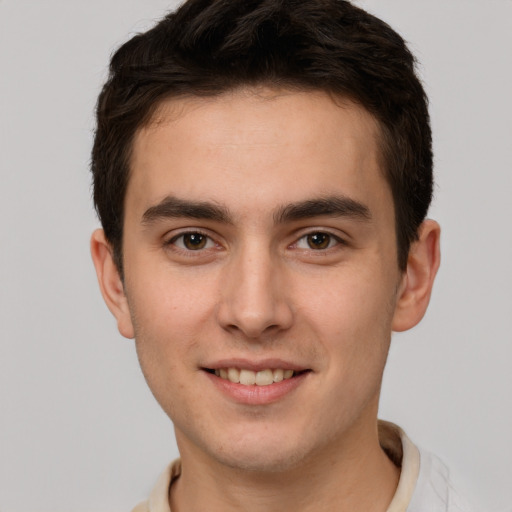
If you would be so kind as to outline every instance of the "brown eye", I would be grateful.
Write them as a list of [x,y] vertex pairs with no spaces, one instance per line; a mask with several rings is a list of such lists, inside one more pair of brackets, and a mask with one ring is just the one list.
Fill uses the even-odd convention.
[[213,240],[208,236],[199,232],[188,232],[175,237],[169,243],[181,249],[188,251],[198,251],[211,248],[215,246]]
[[306,240],[307,240],[307,244],[310,249],[317,250],[327,249],[331,244],[332,239],[331,235],[326,233],[318,232],[307,235]]
[[207,237],[199,233],[190,233],[183,235],[183,243],[186,248],[190,250],[196,250],[203,249],[206,245]]

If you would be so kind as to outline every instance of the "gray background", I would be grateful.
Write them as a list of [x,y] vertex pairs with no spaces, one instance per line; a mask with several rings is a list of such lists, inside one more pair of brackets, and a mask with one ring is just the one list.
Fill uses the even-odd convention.
[[[171,425],[148,391],[137,365],[133,342],[121,338],[98,292],[88,248],[89,234],[98,224],[91,206],[88,161],[93,129],[92,111],[111,51],[133,33],[147,28],[173,4],[162,0],[91,0],[82,2],[61,0],[0,0],[0,235],[0,512],[129,511],[150,489],[162,468],[176,455]],[[417,443],[439,454],[461,477],[460,482],[489,509],[504,510],[511,504],[512,446],[512,338],[510,329],[512,313],[512,70],[512,2],[508,0],[366,0],[359,3],[389,22],[404,35],[421,62],[421,73],[429,93],[435,141],[437,186],[432,214],[443,226],[443,260],[430,310],[422,324],[410,332],[395,336],[383,388],[381,417],[400,423]]]

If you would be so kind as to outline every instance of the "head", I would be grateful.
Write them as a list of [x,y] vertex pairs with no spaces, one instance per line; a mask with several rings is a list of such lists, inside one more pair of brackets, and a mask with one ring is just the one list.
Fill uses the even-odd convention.
[[431,136],[426,96],[414,69],[414,58],[399,35],[382,21],[344,0],[275,1],[189,0],[147,32],[134,37],[117,50],[111,60],[109,77],[99,97],[97,108],[97,126],[91,165],[94,178],[94,201],[119,271],[123,272],[123,231],[125,195],[130,177],[130,166],[135,133],[150,123],[159,106],[168,98],[217,96],[226,92],[249,86],[262,86],[299,91],[323,91],[337,98],[350,100],[361,106],[376,119],[379,128],[378,139],[382,173],[391,190],[394,203],[398,267],[404,271],[410,245],[417,237],[419,227],[427,214],[432,194],[432,163]]
[[156,398],[174,422],[181,455],[253,470],[281,470],[303,459],[326,461],[342,450],[357,458],[352,448],[376,439],[376,419],[380,386],[392,330],[404,330],[416,324],[425,312],[438,262],[438,225],[424,220],[431,194],[431,149],[425,94],[414,73],[413,59],[400,37],[382,22],[342,0],[190,1],[146,33],[129,40],[112,58],[111,75],[98,100],[98,126],[93,153],[95,200],[105,231],[93,234],[92,251],[103,294],[124,336],[135,339],[142,370]]

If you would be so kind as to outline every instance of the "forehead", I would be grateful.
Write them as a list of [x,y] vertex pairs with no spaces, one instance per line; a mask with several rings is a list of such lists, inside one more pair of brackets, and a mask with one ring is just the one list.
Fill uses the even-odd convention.
[[389,191],[380,171],[378,146],[379,130],[378,123],[365,109],[351,102],[317,91],[301,92],[259,88],[232,91],[214,97],[169,99],[160,105],[150,123],[137,132],[132,153],[131,174],[126,201],[127,215],[132,207],[146,208],[170,195],[196,200],[209,200],[241,207],[257,201],[261,208],[270,208],[279,203],[304,200],[311,194],[330,195],[337,192],[363,198],[370,189]]

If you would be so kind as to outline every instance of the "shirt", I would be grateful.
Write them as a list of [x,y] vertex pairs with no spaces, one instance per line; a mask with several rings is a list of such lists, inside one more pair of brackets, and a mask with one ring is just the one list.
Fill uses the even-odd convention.
[[[386,512],[472,512],[472,510],[458,494],[451,483],[448,469],[440,459],[428,452],[420,451],[400,428],[389,422],[379,421],[379,440],[382,447],[388,456],[401,470],[399,481],[395,494]],[[170,487],[173,481],[179,477],[181,472],[181,464],[179,459],[168,466],[160,476],[147,501],[141,503],[134,508],[132,512],[172,512],[168,500]]]

